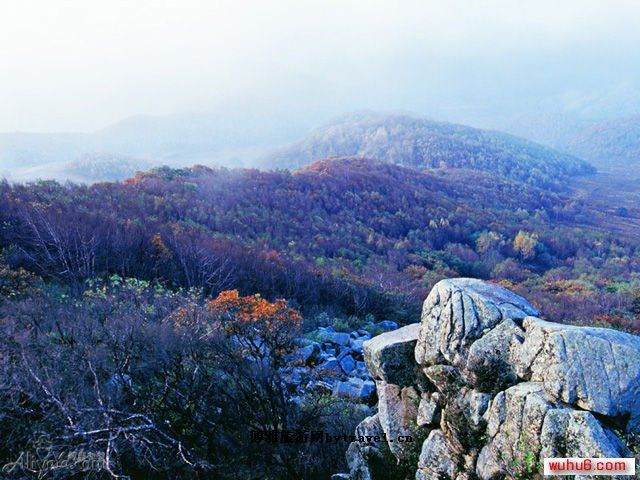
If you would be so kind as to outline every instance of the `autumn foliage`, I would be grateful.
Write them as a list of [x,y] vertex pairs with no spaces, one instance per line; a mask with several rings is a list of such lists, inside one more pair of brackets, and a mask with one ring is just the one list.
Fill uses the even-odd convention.
[[270,358],[278,364],[282,358],[292,348],[293,334],[300,329],[302,322],[302,316],[283,299],[279,299],[274,302],[269,302],[258,294],[247,296],[240,296],[237,290],[222,291],[217,298],[206,303],[208,312],[213,318],[214,322],[218,322],[225,334],[234,337],[246,354],[259,358]]

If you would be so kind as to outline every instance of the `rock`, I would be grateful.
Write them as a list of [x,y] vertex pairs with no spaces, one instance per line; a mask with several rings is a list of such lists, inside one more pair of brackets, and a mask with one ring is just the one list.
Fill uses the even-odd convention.
[[[352,480],[399,480],[404,478],[403,470],[399,467],[396,460],[391,453],[387,443],[383,442],[361,442],[357,441],[350,444],[346,454],[347,463],[350,468],[350,473]],[[362,438],[380,436],[384,433],[381,426],[378,415],[365,418],[356,428],[355,436]]]
[[318,365],[318,369],[324,371],[329,374],[341,374],[342,370],[338,361],[335,357],[328,357],[324,362]]
[[615,435],[605,430],[591,413],[576,410],[558,403],[547,393],[541,383],[525,382],[512,387],[498,394],[492,403],[487,415],[488,424],[487,429],[488,441],[480,453],[477,464],[476,473],[481,480],[508,477],[519,478],[536,470],[544,457],[623,457],[630,452],[618,441],[614,441]]
[[417,423],[418,426],[430,425],[435,424],[439,421],[440,401],[440,394],[436,392],[429,394],[422,394],[418,408]]
[[364,338],[357,338],[359,339],[352,340],[350,345],[352,349],[353,350],[360,353],[363,351],[363,344],[366,339]]
[[[418,439],[417,447],[398,442],[386,444],[391,459],[365,455],[363,448],[352,445],[348,456],[359,459],[351,461],[353,479],[391,478],[388,472],[403,473],[402,478],[468,480],[505,480],[540,477],[541,461],[546,457],[628,457],[632,455],[624,440],[640,433],[640,337],[606,329],[569,326],[543,321],[525,300],[501,287],[470,279],[456,279],[439,282],[425,300],[421,323],[382,334],[363,343],[363,354],[366,366],[376,383],[378,402],[377,424],[391,441],[402,435]],[[618,436],[613,428],[629,435]],[[372,476],[374,466],[379,477]]]
[[360,337],[364,337],[366,339],[370,339],[371,337],[371,335],[367,330],[361,329],[356,332],[358,333]]
[[307,365],[311,365],[317,362],[320,358],[320,345],[314,342],[309,344],[306,346],[298,348],[290,357],[293,361],[298,361]]
[[370,380],[364,380],[360,392],[360,398],[366,401],[369,401],[375,397],[376,391],[376,383]]
[[348,381],[340,381],[335,384],[333,391],[333,396],[339,397],[339,396],[352,398],[355,399],[359,399],[362,387],[363,381],[355,378]]
[[356,364],[352,357],[350,355],[346,355],[341,359],[339,361],[341,367],[344,372],[348,375],[356,368]]
[[347,397],[360,402],[368,402],[372,400],[375,395],[376,391],[375,383],[372,381],[367,381],[357,378],[351,378],[347,381],[341,381],[336,383],[333,389],[333,396],[340,397]]
[[401,386],[413,385],[415,376],[415,371],[413,358],[420,324],[413,324],[394,331],[382,334],[364,342],[363,347],[365,362],[370,373],[374,379]]
[[513,361],[521,378],[543,383],[545,390],[555,398],[589,411],[616,418],[629,418],[628,431],[640,434],[640,337],[609,329],[580,327],[550,323],[534,317],[527,317],[523,324],[525,331],[524,341],[514,353]]
[[432,430],[428,437],[423,443],[419,459],[416,480],[432,480],[436,479],[449,480],[455,480],[458,472],[457,457],[455,453],[449,447],[441,430]]
[[307,383],[306,390],[310,392],[321,392],[327,394],[332,392],[334,387],[329,383],[321,380],[318,380]]
[[340,346],[345,346],[349,345],[350,339],[350,335],[347,333],[337,332],[326,330],[319,330],[317,337],[320,341],[329,343]]
[[512,353],[523,341],[525,331],[512,320],[508,319],[498,324],[495,328],[471,344],[466,361],[462,371],[468,383],[473,385],[476,389],[487,392],[497,392],[515,384],[518,380],[516,369],[511,358]]
[[346,473],[336,473],[338,474],[334,474],[331,476],[331,480],[351,480],[351,475]]
[[[388,439],[395,441],[389,443],[389,447],[394,456],[400,460],[407,460],[418,444],[416,440],[420,435],[417,418],[420,395],[414,387],[402,387],[381,381],[376,382],[378,397],[378,409],[379,421]],[[415,441],[408,443],[397,442],[399,436],[410,436]]]
[[462,369],[466,362],[467,352],[471,343],[500,322],[507,319],[520,320],[530,315],[537,315],[537,311],[524,299],[500,286],[473,279],[460,278],[448,280],[443,280],[436,284],[424,303],[418,342],[415,351],[416,362],[421,365],[428,366],[446,362]]
[[377,325],[375,326],[384,331],[392,331],[398,329],[398,324],[395,322],[388,320],[383,320],[375,324]]

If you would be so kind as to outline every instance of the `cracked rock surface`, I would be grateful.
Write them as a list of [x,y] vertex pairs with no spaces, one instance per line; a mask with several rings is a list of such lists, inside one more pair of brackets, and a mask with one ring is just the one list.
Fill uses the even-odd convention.
[[497,285],[474,279],[451,279],[438,282],[424,302],[421,322],[373,338],[363,344],[365,362],[378,390],[378,413],[364,421],[357,429],[382,431],[390,441],[401,435],[413,437],[413,443],[384,443],[375,447],[352,444],[347,455],[352,479],[401,478],[407,479],[496,480],[535,477],[545,457],[631,457],[629,439],[640,438],[640,337],[608,329],[579,327],[544,321],[525,299]]

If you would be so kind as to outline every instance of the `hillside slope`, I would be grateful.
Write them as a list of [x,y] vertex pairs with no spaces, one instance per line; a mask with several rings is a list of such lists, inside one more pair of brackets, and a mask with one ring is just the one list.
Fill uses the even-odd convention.
[[636,171],[640,171],[640,115],[607,121],[593,124],[577,133],[566,141],[565,149],[588,160],[601,169],[612,169],[633,167]]
[[482,130],[455,124],[439,122],[402,115],[390,115],[371,113],[365,113],[344,117],[315,131],[303,140],[273,153],[266,160],[269,165],[286,168],[299,168],[321,158],[349,156],[373,159],[416,169],[436,168],[442,166],[486,171],[513,179],[544,187],[554,186],[565,177],[592,172],[592,167],[582,160],[529,141],[495,131]]
[[[51,182],[28,185],[0,184],[0,249],[7,248],[12,264],[28,268],[44,276],[77,281],[105,274],[162,280],[174,286],[201,287],[211,293],[230,287],[275,298],[281,296],[307,307],[331,308],[351,314],[404,318],[414,313],[427,288],[442,277],[459,275],[503,279],[522,284],[532,299],[538,299],[558,318],[592,319],[594,312],[608,312],[612,305],[627,305],[631,297],[622,300],[609,284],[615,278],[626,278],[637,269],[638,234],[625,238],[607,232],[606,217],[598,216],[581,201],[476,170],[448,168],[419,172],[405,167],[360,159],[345,158],[319,161],[297,172],[195,168],[185,169],[164,168],[142,173],[123,183],[102,183],[91,186],[61,185]],[[591,279],[588,288],[564,282],[577,277]],[[569,296],[556,301],[557,294]]]

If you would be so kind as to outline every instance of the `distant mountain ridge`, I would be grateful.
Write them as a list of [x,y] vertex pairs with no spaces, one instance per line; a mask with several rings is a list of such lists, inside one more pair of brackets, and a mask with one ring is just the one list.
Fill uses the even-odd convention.
[[565,149],[576,154],[600,167],[607,168],[623,167],[633,165],[640,167],[640,115],[594,123],[578,132],[566,142]]
[[323,158],[348,156],[373,159],[417,169],[437,168],[442,166],[486,171],[539,186],[553,186],[566,177],[594,172],[593,167],[579,158],[527,140],[496,131],[478,129],[457,124],[440,122],[403,115],[392,115],[366,112],[339,118],[334,122],[316,130],[302,140],[271,153],[265,161],[268,165],[284,168],[299,168]]

